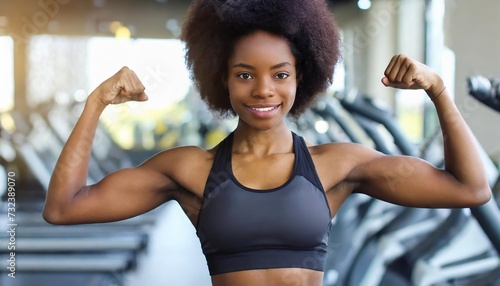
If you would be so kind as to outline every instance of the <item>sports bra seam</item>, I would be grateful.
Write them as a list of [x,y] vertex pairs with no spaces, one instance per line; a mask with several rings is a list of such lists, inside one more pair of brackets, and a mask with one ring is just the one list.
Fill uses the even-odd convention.
[[[199,230],[199,223],[200,219],[203,209],[204,204],[206,199],[213,190],[214,188],[210,190],[208,190],[209,182],[210,184],[213,180],[211,174],[215,173],[220,171],[220,167],[215,165],[216,160],[221,158],[222,154],[223,153],[219,154],[223,148],[220,148],[228,143],[226,141],[229,136],[232,136],[232,133],[222,141],[217,148],[216,154],[215,154],[213,163],[208,175],[208,177],[205,183],[204,192],[203,190],[202,200],[198,214],[197,220],[195,228],[196,232]],[[227,180],[223,181],[226,182]],[[220,186],[221,184],[217,185]]]
[[321,181],[317,172],[315,164],[304,140],[301,136],[300,138],[302,142],[302,147],[306,150],[303,150],[305,154],[306,159],[310,165],[308,166],[312,166],[312,174],[315,182],[312,181],[304,175],[302,176],[308,180],[308,181],[319,189],[323,195],[329,212],[329,215],[330,219],[334,219],[331,215],[331,210],[326,193],[321,183]]
[[[204,208],[203,206],[204,206],[206,200],[210,195],[216,188],[212,188],[211,190],[207,190],[207,187],[205,187],[201,203],[200,208],[200,210],[198,214],[197,223],[195,229],[197,232],[199,228],[199,223],[202,212]],[[229,180],[231,180],[231,178],[228,178],[216,186],[219,187],[223,184]],[[207,185],[213,180],[209,179],[208,181],[207,179]]]
[[238,254],[251,252],[264,250],[277,251],[302,251],[300,252],[318,251],[327,252],[326,248],[327,248],[326,244],[325,247],[317,246],[305,248],[297,247],[250,247],[241,249],[233,250],[220,251],[212,253],[207,254],[205,254],[213,257],[214,256],[219,256],[236,255]]

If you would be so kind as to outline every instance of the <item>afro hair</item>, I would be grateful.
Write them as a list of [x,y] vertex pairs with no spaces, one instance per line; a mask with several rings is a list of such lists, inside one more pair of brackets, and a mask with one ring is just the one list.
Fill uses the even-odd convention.
[[237,40],[258,30],[264,31],[284,37],[289,43],[296,60],[299,81],[295,101],[290,112],[292,116],[297,117],[332,83],[335,66],[340,60],[341,39],[334,17],[323,0],[195,0],[188,11],[187,19],[184,23],[181,38],[186,44],[186,63],[196,87],[199,91],[201,97],[207,104],[210,109],[223,118],[236,115],[231,107],[227,88],[223,85],[223,79],[227,73],[227,64]]

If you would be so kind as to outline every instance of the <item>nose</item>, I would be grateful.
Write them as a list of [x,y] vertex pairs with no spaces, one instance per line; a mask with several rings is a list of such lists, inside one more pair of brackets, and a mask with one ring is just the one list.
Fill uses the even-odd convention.
[[252,96],[262,98],[270,97],[274,96],[275,93],[275,89],[273,83],[271,79],[263,78],[261,78],[257,80],[256,79],[254,87],[252,91]]

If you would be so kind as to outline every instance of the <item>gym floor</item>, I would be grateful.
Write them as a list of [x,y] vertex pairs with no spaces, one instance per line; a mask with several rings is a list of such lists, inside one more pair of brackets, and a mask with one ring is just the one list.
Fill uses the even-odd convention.
[[137,269],[129,274],[125,280],[124,286],[141,286],[145,285],[152,286],[184,286],[188,285],[205,286],[210,286],[211,283],[205,258],[202,253],[200,243],[196,235],[195,229],[176,202],[169,202],[163,206],[150,236],[149,244],[147,250],[139,257]]

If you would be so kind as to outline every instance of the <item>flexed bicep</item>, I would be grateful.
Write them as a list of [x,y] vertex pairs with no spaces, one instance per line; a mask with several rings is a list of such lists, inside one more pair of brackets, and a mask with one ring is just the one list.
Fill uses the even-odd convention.
[[351,176],[353,180],[359,181],[360,185],[353,191],[367,194],[375,198],[399,205],[415,207],[469,207],[475,205],[481,204],[481,199],[477,197],[477,193],[472,190],[460,182],[448,172],[434,167],[429,163],[419,158],[408,156],[390,156],[384,155],[375,158],[357,167]]
[[96,184],[85,186],[74,192],[65,192],[57,184],[49,195],[45,205],[44,217],[48,222],[56,224],[73,224],[117,221],[133,217],[149,211],[170,200],[179,201],[179,193],[188,192],[194,196],[201,198],[204,186],[204,180],[192,180],[193,176],[207,177],[208,175],[212,154],[198,147],[186,146],[163,151],[150,158],[137,167],[118,170],[109,174]]
[[396,156],[379,157],[356,168],[357,177],[363,180],[361,191],[398,203],[415,206],[443,206],[470,207],[479,205],[488,201],[491,195],[480,153],[472,133],[460,113],[442,79],[436,72],[426,65],[404,55],[396,55],[390,60],[381,82],[386,86],[407,89],[423,89],[432,101],[436,109],[442,133],[445,164],[444,170],[435,168],[419,158]]
[[44,217],[48,222],[56,224],[70,224],[104,222],[116,221],[129,218],[144,213],[153,209],[172,198],[172,191],[178,187],[174,181],[161,172],[151,164],[145,164],[138,167],[122,169],[109,174],[100,181],[95,184],[83,187],[71,197],[66,199],[56,198],[52,200],[47,200],[44,212]]
[[133,217],[149,211],[159,206],[172,198],[173,191],[178,187],[173,180],[154,170],[139,167],[123,169],[110,174],[96,184],[84,187],[81,191],[76,194],[69,206],[73,209],[65,211],[65,219],[73,223],[105,222],[121,220]]

